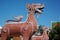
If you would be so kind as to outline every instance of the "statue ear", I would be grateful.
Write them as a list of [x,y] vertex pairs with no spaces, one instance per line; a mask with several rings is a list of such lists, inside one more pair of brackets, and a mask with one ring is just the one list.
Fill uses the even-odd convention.
[[27,9],[29,9],[30,8],[30,4],[26,4]]

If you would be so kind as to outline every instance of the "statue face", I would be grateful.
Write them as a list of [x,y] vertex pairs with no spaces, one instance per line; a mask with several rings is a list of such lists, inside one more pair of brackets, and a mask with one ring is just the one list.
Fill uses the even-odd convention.
[[44,4],[31,4],[34,6],[35,12],[36,13],[41,14],[42,12],[43,7],[44,9]]
[[42,9],[44,8],[44,4],[31,4],[33,5],[27,4],[27,8],[29,12],[30,10],[30,12],[33,11],[34,13],[38,13],[38,14],[42,13]]

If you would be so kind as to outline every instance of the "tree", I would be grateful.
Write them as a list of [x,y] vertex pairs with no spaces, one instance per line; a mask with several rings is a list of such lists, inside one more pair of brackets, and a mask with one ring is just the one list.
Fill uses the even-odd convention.
[[49,40],[60,40],[60,22],[55,22],[54,26],[53,24],[53,29],[50,30],[49,36]]

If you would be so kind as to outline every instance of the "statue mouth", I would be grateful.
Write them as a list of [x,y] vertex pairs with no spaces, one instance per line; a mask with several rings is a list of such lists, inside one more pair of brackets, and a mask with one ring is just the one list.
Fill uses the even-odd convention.
[[35,12],[36,13],[41,14],[43,10],[42,9],[44,8],[37,8]]
[[41,14],[43,12],[44,6],[45,5],[40,5],[40,7],[37,7],[35,13]]

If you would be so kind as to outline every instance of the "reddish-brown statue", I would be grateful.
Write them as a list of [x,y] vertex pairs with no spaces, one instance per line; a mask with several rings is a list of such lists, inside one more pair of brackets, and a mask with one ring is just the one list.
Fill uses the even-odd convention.
[[48,33],[49,29],[50,28],[44,27],[43,26],[43,31],[42,35],[33,35],[31,39],[32,40],[49,40],[48,34],[49,32]]
[[7,38],[13,37],[17,36],[15,37],[19,37],[21,34],[23,36],[23,40],[29,40],[34,32],[37,30],[37,22],[34,16],[35,12],[36,13],[40,14],[41,13],[43,8],[44,8],[44,7],[43,3],[42,5],[38,4],[31,4],[33,5],[27,4],[28,13],[28,17],[24,23],[23,21],[23,23],[18,21],[14,21],[10,22],[11,21],[6,22],[6,23],[2,29],[2,33],[1,36],[2,40],[7,40]]

